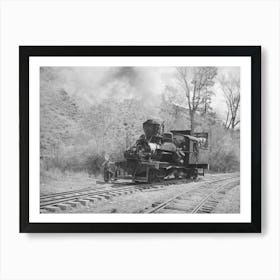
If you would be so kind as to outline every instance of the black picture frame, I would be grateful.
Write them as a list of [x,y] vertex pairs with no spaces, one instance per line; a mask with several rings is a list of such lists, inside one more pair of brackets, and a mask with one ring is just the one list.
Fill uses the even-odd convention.
[[[23,233],[72,233],[140,233],[232,233],[251,232],[257,233],[261,232],[261,46],[19,46],[19,94],[20,106],[19,110],[20,122],[20,232]],[[246,56],[251,57],[251,176],[251,223],[33,223],[29,222],[29,113],[29,58],[35,56],[142,56]]]

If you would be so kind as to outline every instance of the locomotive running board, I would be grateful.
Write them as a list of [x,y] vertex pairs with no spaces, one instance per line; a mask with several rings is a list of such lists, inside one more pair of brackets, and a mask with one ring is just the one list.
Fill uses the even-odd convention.
[[191,168],[203,169],[207,169],[208,170],[209,169],[209,165],[207,164],[201,163],[197,163],[199,164],[189,164],[188,167]]

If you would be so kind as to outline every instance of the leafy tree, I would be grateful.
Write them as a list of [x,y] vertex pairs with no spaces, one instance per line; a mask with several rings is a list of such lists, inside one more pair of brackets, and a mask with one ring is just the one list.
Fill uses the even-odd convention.
[[210,109],[211,97],[214,93],[211,89],[215,83],[214,80],[217,74],[217,67],[176,67],[176,80],[179,87],[183,92],[185,94],[188,106],[189,114],[191,125],[191,134],[194,130],[194,121],[196,112],[204,110],[206,112]]
[[225,126],[228,130],[229,128],[234,129],[240,122],[240,118],[239,114],[240,108],[240,79],[232,76],[230,76],[227,78],[223,75],[220,79],[220,85],[224,95],[227,106],[227,114],[225,124]]

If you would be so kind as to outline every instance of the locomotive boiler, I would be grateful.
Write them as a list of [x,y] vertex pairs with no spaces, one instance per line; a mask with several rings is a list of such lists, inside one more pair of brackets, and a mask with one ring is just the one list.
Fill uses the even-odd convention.
[[[201,147],[207,145],[208,137],[208,133],[198,133],[196,138],[196,134],[191,135],[190,130],[172,130],[169,132],[164,132],[164,125],[155,120],[150,119],[143,123],[143,128],[144,134],[139,137],[135,144],[124,152],[124,160],[115,163],[114,178],[123,173],[131,175],[134,182],[150,183],[160,181],[168,177],[183,178],[189,178],[196,179],[199,174],[204,175],[204,169],[208,169],[208,164],[199,162],[199,156]],[[108,168],[104,168],[104,180],[108,181],[112,172]]]

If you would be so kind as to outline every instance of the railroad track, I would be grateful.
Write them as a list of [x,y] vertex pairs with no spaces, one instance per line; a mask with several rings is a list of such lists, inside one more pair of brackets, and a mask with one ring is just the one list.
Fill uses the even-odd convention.
[[215,179],[205,182],[199,187],[190,189],[182,192],[161,203],[152,204],[152,208],[144,213],[193,213],[191,214],[200,213],[211,213],[215,208],[219,202],[223,198],[227,191],[239,184],[239,176],[236,176],[219,179]]
[[140,191],[155,189],[159,189],[167,185],[179,183],[185,183],[188,181],[186,180],[171,179],[166,181],[153,184],[134,184],[130,182],[114,183],[110,186],[103,188],[84,188],[79,190],[49,194],[40,196],[40,208],[41,212],[58,212],[68,210],[73,207],[81,206],[86,206],[97,201],[106,199],[110,199],[116,196],[124,195],[129,194]]
[[81,205],[86,206],[99,200],[109,199],[116,196],[132,193],[138,191],[142,190],[134,187],[128,186],[124,187],[120,187],[116,189],[95,190],[93,189],[85,189],[73,192],[66,192],[52,195],[44,196],[40,197],[40,206],[41,212],[57,212],[60,210],[68,210],[73,207],[76,207]]
[[[165,181],[153,184],[134,184],[130,182],[116,183],[113,184],[104,188],[85,188],[78,190],[73,190],[64,192],[56,193],[45,195],[40,196],[40,209],[41,213],[50,212],[59,212],[69,210],[74,207],[87,206],[100,200],[107,200],[117,196],[131,194],[135,192],[160,189],[171,184],[182,184],[190,182],[190,180],[182,179],[170,179]],[[211,178],[210,182],[214,180],[215,182],[215,178]],[[224,175],[227,176],[228,179],[228,175]]]

